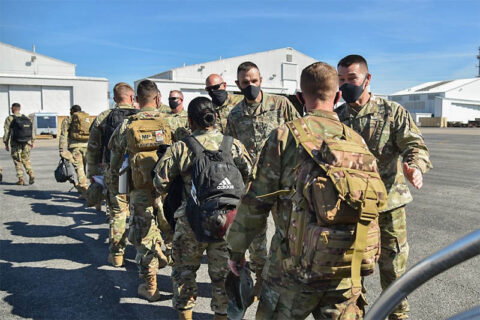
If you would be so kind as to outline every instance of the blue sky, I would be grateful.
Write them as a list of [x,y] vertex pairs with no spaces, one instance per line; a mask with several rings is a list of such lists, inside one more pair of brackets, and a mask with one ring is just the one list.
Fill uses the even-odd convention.
[[111,88],[119,80],[133,84],[134,80],[186,64],[196,63],[289,46],[317,59],[335,65],[345,54],[358,53],[367,58],[373,78],[371,87],[374,92],[388,94],[423,82],[476,76],[478,71],[476,57],[480,43],[480,0],[357,1],[335,0],[289,1],[199,1],[108,1],[96,0],[50,1],[0,0],[0,41],[29,50],[35,43],[37,52],[76,64],[77,75],[109,78]]

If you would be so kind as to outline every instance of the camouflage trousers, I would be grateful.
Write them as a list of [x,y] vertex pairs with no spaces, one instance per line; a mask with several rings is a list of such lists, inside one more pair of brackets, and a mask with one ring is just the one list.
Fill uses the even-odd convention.
[[31,147],[28,143],[26,144],[15,144],[11,143],[11,156],[13,160],[16,171],[17,178],[23,178],[24,173],[22,168],[24,168],[28,175],[33,175],[33,170],[30,159],[30,155]]
[[[409,250],[407,239],[406,222],[405,207],[401,207],[392,210],[380,213],[379,221],[381,236],[381,254],[378,262],[379,264],[381,287],[385,289],[398,278],[405,273],[406,269]],[[407,299],[404,299],[389,317],[389,319],[403,319],[407,317],[410,310]]]
[[266,262],[267,258],[267,249],[266,228],[264,228],[253,240],[248,250],[249,252],[250,267],[255,273],[258,277],[261,274]]
[[152,193],[153,191],[149,189],[137,189],[130,192],[130,211],[132,215],[130,219],[128,236],[128,240],[136,247],[136,262],[141,276],[149,274],[156,274],[159,266],[159,254],[163,241],[159,230],[157,224],[153,208],[153,202],[154,198]]
[[109,217],[109,251],[114,255],[123,255],[126,247],[127,231],[126,225],[127,217],[129,214],[129,208],[126,194],[118,194],[118,190],[113,190],[109,188],[107,192],[107,210]]
[[196,273],[201,264],[203,252],[206,251],[208,262],[208,272],[211,280],[212,298],[210,306],[215,313],[226,314],[228,301],[225,289],[225,281],[229,270],[227,244],[225,241],[210,243],[198,242],[193,231],[190,226],[187,217],[184,215],[177,219],[174,235],[173,244],[173,250],[172,254],[174,263],[172,272],[173,290],[174,297],[172,301],[174,309],[181,310],[194,308],[198,292],[196,281]]
[[283,288],[267,281],[263,285],[259,304],[257,310],[256,319],[305,319],[311,314],[317,319],[348,320],[355,320],[362,319],[364,313],[365,301],[363,294],[359,296],[353,296],[351,289],[333,290],[324,290],[312,291],[292,290],[292,287],[287,288]]
[[76,171],[78,182],[78,186],[85,189],[86,190],[88,185],[88,181],[85,172],[87,147],[77,147],[75,148],[70,148],[69,151],[71,152],[73,160],[72,163]]

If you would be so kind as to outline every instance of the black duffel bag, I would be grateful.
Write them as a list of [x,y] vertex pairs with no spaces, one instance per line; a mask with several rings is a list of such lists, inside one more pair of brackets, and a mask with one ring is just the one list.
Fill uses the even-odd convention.
[[73,165],[69,162],[63,158],[61,158],[57,167],[54,172],[54,174],[56,181],[62,183],[68,181],[69,181],[73,182],[74,180],[75,171]]

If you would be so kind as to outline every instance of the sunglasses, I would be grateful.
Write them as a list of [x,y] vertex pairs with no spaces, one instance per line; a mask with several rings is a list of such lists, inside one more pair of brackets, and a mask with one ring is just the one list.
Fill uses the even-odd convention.
[[180,100],[184,100],[180,97],[169,97],[168,99],[169,101],[173,101],[179,99]]
[[220,88],[225,82],[221,82],[221,83],[214,85],[206,87],[205,90],[208,91],[219,90]]

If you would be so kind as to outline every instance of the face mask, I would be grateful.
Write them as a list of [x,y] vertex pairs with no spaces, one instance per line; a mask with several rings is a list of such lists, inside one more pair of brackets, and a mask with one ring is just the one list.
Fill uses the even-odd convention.
[[352,84],[346,83],[344,84],[339,88],[342,92],[342,96],[344,100],[348,103],[352,103],[358,100],[358,99],[362,94],[364,90],[364,85],[366,81],[367,77],[366,75],[365,78],[361,85],[359,86]]
[[245,88],[241,89],[241,91],[243,94],[247,99],[248,100],[255,100],[258,96],[261,90],[261,88],[256,86],[250,85]]
[[222,106],[227,99],[228,95],[226,91],[227,90],[212,90],[208,92],[209,95],[212,99],[213,104],[217,106]]
[[181,104],[175,100],[169,100],[169,105],[171,109],[175,109]]

